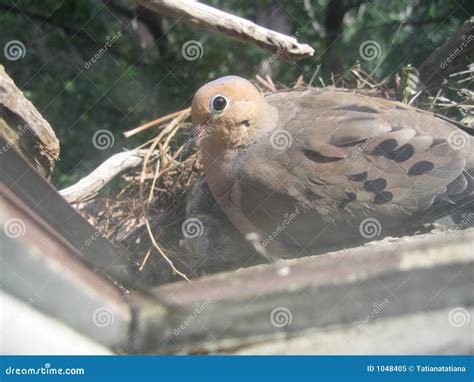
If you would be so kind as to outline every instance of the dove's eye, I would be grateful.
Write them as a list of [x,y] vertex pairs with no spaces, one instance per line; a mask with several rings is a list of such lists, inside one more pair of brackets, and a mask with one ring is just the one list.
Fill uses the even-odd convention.
[[222,95],[216,95],[211,98],[210,105],[210,111],[213,113],[218,113],[223,111],[226,107],[228,103],[228,101],[226,97]]

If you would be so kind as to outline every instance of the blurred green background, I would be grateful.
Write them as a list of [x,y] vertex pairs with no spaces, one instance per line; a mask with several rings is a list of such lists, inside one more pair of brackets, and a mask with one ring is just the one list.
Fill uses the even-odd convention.
[[[217,34],[195,29],[142,8],[132,1],[64,0],[0,0],[1,47],[13,40],[22,41],[26,48],[26,56],[15,61],[7,60],[2,53],[1,60],[7,72],[53,127],[61,143],[61,156],[54,173],[53,182],[60,188],[75,182],[106,158],[125,147],[132,148],[150,138],[157,130],[151,129],[130,139],[123,139],[122,132],[165,114],[188,106],[195,90],[206,81],[226,74],[236,74],[249,78],[262,71],[263,63],[272,55],[256,47],[235,41]],[[377,69],[374,77],[394,82],[394,74],[408,64],[419,66],[431,52],[473,14],[473,1],[430,1],[399,0],[391,1],[309,0],[287,1],[213,0],[205,3],[289,35],[297,33],[299,41],[310,44],[316,51],[314,57],[299,61],[294,65],[275,61],[266,69],[275,81],[290,85],[301,73],[308,82],[320,64],[319,75],[329,80],[332,73],[343,74],[358,60],[366,71]],[[98,129],[107,129],[113,133],[115,140],[113,147],[103,150],[96,149],[92,143],[92,136]],[[367,40],[375,40],[381,47],[380,59],[369,61],[361,59],[359,46]],[[202,57],[193,61],[184,59],[181,46],[190,40],[198,40],[203,48]],[[107,44],[107,49],[93,64],[90,60]]]

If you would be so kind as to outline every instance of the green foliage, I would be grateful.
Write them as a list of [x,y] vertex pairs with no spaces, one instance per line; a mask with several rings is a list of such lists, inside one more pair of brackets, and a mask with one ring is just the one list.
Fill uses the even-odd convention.
[[[26,57],[16,61],[1,60],[7,71],[54,128],[60,140],[62,152],[53,180],[61,188],[75,181],[107,157],[125,147],[131,148],[151,137],[156,131],[149,131],[126,141],[122,137],[122,132],[165,114],[188,106],[194,92],[203,82],[230,73],[252,78],[272,55],[256,47],[229,39],[220,35],[191,28],[176,21],[155,16],[155,22],[131,19],[142,12],[134,3],[126,4],[120,1],[103,2],[91,0],[22,0],[14,2],[0,0],[0,6],[3,12],[1,43],[2,47],[10,40],[20,40],[26,45]],[[339,1],[347,7],[340,30],[328,31],[333,25],[327,24],[328,0],[310,1],[313,12],[312,21],[303,1],[257,1],[243,0],[221,1],[213,0],[209,4],[288,34],[298,33],[298,40],[309,44],[317,50],[315,56],[292,65],[276,61],[269,66],[272,77],[281,83],[291,83],[302,73],[308,82],[320,63],[323,77],[329,78],[332,72],[343,74],[358,59],[368,72],[376,69],[375,76],[380,79],[390,77],[410,63],[415,68],[469,16],[468,2],[403,0],[391,1]],[[99,129],[111,130],[116,144],[105,150],[98,150],[92,143],[92,135]],[[203,46],[203,56],[194,62],[182,58],[181,48],[188,40],[198,40]],[[375,40],[381,47],[380,57],[371,61],[362,59],[358,48],[367,40]],[[150,31],[153,26],[162,30],[162,36]],[[99,54],[99,58],[87,68],[87,63]],[[111,46],[104,51],[108,40]]]

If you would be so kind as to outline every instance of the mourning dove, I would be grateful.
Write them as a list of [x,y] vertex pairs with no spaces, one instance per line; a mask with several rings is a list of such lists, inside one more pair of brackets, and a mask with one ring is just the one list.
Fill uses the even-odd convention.
[[[200,147],[205,176],[213,196],[230,220],[244,235],[258,241],[257,245],[268,249],[277,243],[304,249],[310,247],[329,247],[335,244],[358,242],[384,235],[408,225],[430,222],[460,206],[473,203],[473,188],[474,161],[472,137],[452,124],[428,112],[397,102],[329,89],[305,88],[282,91],[265,96],[250,82],[240,77],[228,76],[207,83],[197,91],[192,102],[192,124],[201,131]],[[363,222],[371,222],[373,227],[362,227]]]

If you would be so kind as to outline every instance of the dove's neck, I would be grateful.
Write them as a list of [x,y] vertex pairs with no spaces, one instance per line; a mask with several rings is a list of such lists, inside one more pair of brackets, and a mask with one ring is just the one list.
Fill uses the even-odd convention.
[[203,168],[204,166],[206,180],[213,196],[218,204],[224,203],[225,198],[229,196],[231,190],[233,185],[233,180],[235,159],[239,153],[235,150],[230,149],[223,143],[205,141],[201,142],[201,149]]
[[[245,145],[249,144],[253,141],[258,140],[262,131],[272,129],[276,125],[278,118],[278,112],[274,107],[263,101],[261,110],[258,114],[258,119],[253,119],[253,125],[245,130],[241,130],[234,144],[220,139],[216,139],[211,135],[206,137],[200,142],[201,147],[202,161],[204,167],[206,179],[212,193],[217,202],[222,205],[229,196],[237,179],[236,175],[238,163],[237,159],[240,154],[239,145]],[[234,127],[237,133],[238,127]]]

